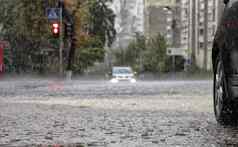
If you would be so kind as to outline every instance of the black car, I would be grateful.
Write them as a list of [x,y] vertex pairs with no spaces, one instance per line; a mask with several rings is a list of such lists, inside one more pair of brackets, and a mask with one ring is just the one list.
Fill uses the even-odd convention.
[[222,18],[217,30],[214,41],[213,48],[212,59],[213,57],[214,81],[214,109],[216,118],[219,123],[224,124],[230,124],[238,121],[238,116],[238,75],[238,0],[224,0],[225,7]]

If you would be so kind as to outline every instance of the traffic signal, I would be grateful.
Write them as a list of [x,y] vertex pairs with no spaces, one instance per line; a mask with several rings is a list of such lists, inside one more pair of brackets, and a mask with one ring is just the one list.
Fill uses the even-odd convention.
[[73,25],[69,23],[66,23],[65,30],[65,32],[66,36],[72,38],[73,36],[74,30],[73,29]]
[[60,26],[58,22],[54,22],[53,24],[52,22],[52,32],[54,37],[59,37],[60,33]]

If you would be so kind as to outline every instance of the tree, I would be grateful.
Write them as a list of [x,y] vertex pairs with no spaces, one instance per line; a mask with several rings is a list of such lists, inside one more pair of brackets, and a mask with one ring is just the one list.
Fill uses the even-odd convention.
[[141,72],[143,69],[143,63],[144,53],[146,49],[146,38],[138,33],[137,33],[135,38],[136,39],[132,41],[126,49],[117,49],[115,52],[116,60],[117,58],[116,64],[120,66],[124,65],[125,66],[131,66],[134,70],[139,71]]
[[95,0],[89,2],[90,4],[89,8],[90,18],[89,17],[90,22],[89,29],[89,33],[95,36],[98,36],[103,43],[105,44],[107,42],[108,44],[106,45],[111,46],[116,36],[116,31],[114,27],[115,25],[115,15],[113,11],[109,8],[107,4],[113,0]]
[[[13,63],[18,71],[22,70],[26,70],[27,65],[33,64],[29,60],[33,53],[40,52],[40,46],[48,41],[50,35],[50,31],[47,19],[45,16],[45,12],[44,3],[41,1],[21,0],[7,1],[9,0],[0,0],[1,4],[0,11],[0,16],[1,22],[3,26],[3,30],[1,34],[2,38],[9,41],[11,45],[13,54]],[[53,0],[49,1],[53,3]]]
[[105,52],[104,48],[99,47],[103,45],[100,39],[96,38],[88,37],[84,42],[84,43],[81,48],[76,50],[76,55],[74,59],[74,65],[73,63],[74,71],[80,73],[84,72],[84,70],[91,66],[93,66],[95,62],[100,62],[104,60],[104,56]]
[[167,58],[166,52],[167,46],[165,38],[161,35],[159,33],[156,37],[146,40],[146,38],[145,37],[138,34],[137,34],[135,40],[130,43],[127,49],[122,50],[118,50],[114,53],[117,61],[116,64],[121,66],[122,65],[130,66],[135,70],[141,72],[162,72],[167,71],[168,66],[166,65],[168,57]]
[[116,32],[114,28],[115,15],[114,15],[112,10],[108,8],[107,3],[110,0],[96,0],[92,1],[82,0],[71,0],[73,1],[68,0],[66,3],[66,7],[72,15],[74,20],[75,30],[75,37],[77,41],[75,51],[71,49],[71,59],[75,58],[74,69],[81,72],[86,69],[90,66],[94,65],[95,62],[103,61],[105,53],[104,47],[106,43],[110,46],[115,38]]
[[[45,9],[46,7],[45,0],[36,1],[28,0],[0,0],[1,4],[0,11],[0,16],[1,24],[3,24],[3,30],[0,35],[4,39],[9,41],[12,47],[13,59],[13,63],[17,68],[18,71],[22,70],[27,70],[27,66],[32,66],[33,64],[41,64],[41,60],[34,62],[32,60],[42,56],[41,51],[43,47],[48,46],[52,46],[57,49],[59,45],[58,39],[54,39],[51,33],[50,25],[45,14]],[[108,37],[108,45],[110,45],[115,37],[114,22],[114,15],[107,5],[108,0],[65,0],[65,4],[68,11],[72,16],[74,21],[75,29],[76,47],[70,50],[71,57],[67,59],[72,59],[82,57],[81,53],[83,54],[88,47],[87,56],[90,56],[90,63],[95,59],[94,62],[98,61],[98,55],[100,55],[100,59],[104,57],[105,50],[103,49]],[[49,7],[56,7],[58,0],[48,0]],[[87,44],[92,42],[92,40],[98,40],[95,42],[100,42],[95,46],[91,46]],[[87,62],[80,60],[82,65]],[[88,64],[85,66],[80,67],[86,67],[93,64]],[[78,57],[74,57],[76,52]],[[57,50],[55,50],[55,54],[57,54]],[[95,55],[95,52],[100,53]]]
[[145,52],[144,67],[146,71],[157,72],[161,72],[165,71],[166,67],[167,54],[166,56],[166,54],[167,46],[165,38],[160,34],[158,34],[155,38],[151,38],[148,42],[147,46],[147,50]]

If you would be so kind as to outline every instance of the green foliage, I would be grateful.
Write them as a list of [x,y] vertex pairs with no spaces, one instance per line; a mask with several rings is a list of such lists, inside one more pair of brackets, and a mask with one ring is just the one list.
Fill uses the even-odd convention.
[[45,9],[44,9],[42,1],[38,1],[26,0],[17,0],[11,1],[5,0],[1,0],[0,17],[2,25],[3,23],[3,28],[4,36],[10,38],[23,38],[29,41],[44,41],[48,39],[50,34],[49,28],[49,24],[46,17],[45,16]]
[[167,57],[166,53],[167,47],[166,41],[164,37],[162,35],[158,34],[155,38],[151,38],[148,42],[147,44],[147,48],[145,52],[144,59],[144,68],[146,71],[155,72],[164,72],[166,69],[166,63]]
[[93,36],[98,36],[100,39],[104,44],[107,43],[110,47],[113,42],[116,36],[116,31],[114,27],[115,21],[115,16],[112,10],[109,8],[108,7],[107,3],[113,1],[111,0],[95,0],[93,1],[89,1],[90,5],[89,6],[90,19],[89,17],[90,24],[89,25],[89,30],[90,34],[95,35]]
[[116,50],[114,54],[116,58],[116,65],[123,65],[130,66],[135,70],[141,72],[163,72],[167,70],[166,62],[168,57],[167,58],[166,52],[167,46],[166,41],[163,36],[159,34],[154,38],[152,38],[148,40],[143,36],[137,34],[135,40],[130,43],[127,49],[120,49]]
[[15,67],[13,66],[12,61],[11,53],[10,49],[8,49],[4,51],[4,60],[5,72],[14,72],[15,71]]
[[116,60],[114,64],[116,66],[120,66],[125,65],[123,66],[130,65],[132,64],[129,64],[130,61],[125,60],[125,57],[126,53],[124,52],[126,52],[125,49],[120,48],[118,49],[117,49],[113,51],[113,55],[115,56]]
[[[49,47],[55,49],[59,48],[59,40],[53,38],[50,29],[50,25],[45,14],[45,6],[43,0],[31,1],[33,0],[0,0],[1,4],[0,11],[0,18],[3,28],[0,34],[0,38],[9,41],[11,45],[11,56],[6,56],[5,61],[9,66],[7,67],[15,67],[17,72],[39,69],[38,67],[43,68],[46,63],[43,63],[43,59],[46,58],[51,57],[46,54],[42,55],[42,49]],[[108,8],[106,3],[111,0],[75,0],[73,4],[72,11],[75,18],[75,33],[78,40],[77,44],[77,48],[75,53],[74,66],[76,70],[82,72],[90,66],[94,65],[95,62],[103,61],[105,52],[104,47],[105,43],[111,45],[115,37],[115,32],[114,25],[115,17],[112,10]],[[57,0],[49,0],[50,7],[55,7]],[[57,58],[58,54],[56,49],[53,56],[52,57]],[[69,0],[68,2],[73,2],[73,0]],[[48,63],[52,65],[56,63]]]
[[116,65],[120,66],[124,65],[125,66],[131,66],[134,70],[139,71],[141,71],[143,67],[143,62],[144,54],[146,50],[146,41],[145,37],[139,34],[136,34],[136,39],[132,41],[129,45],[127,49],[118,49],[114,51],[114,54],[116,58]]
[[[103,61],[105,53],[104,47],[106,43],[109,47],[115,38],[116,32],[114,28],[115,15],[114,15],[112,10],[108,7],[107,2],[112,1],[110,0],[67,0],[65,4],[66,4],[66,8],[72,15],[74,19],[75,27],[76,49],[77,50],[71,49],[70,54],[71,58],[69,58],[68,63],[68,69],[70,69],[81,73],[89,67],[94,65],[95,62],[99,62]],[[71,59],[75,59],[72,67],[72,63]]]
[[[40,51],[42,44],[46,44],[51,36],[50,30],[50,26],[45,15],[45,10],[44,6],[43,1],[21,0],[0,0],[1,4],[0,11],[0,17],[1,23],[3,27],[1,34],[0,34],[3,39],[9,41],[11,45],[12,56],[11,58],[12,62],[11,64],[15,67],[18,72],[22,71],[26,71],[28,67],[35,65],[31,60],[36,53]],[[50,0],[51,2],[54,0]]]
[[91,66],[93,66],[95,62],[101,62],[104,60],[105,50],[106,49],[102,48],[103,45],[99,38],[89,38],[85,43],[84,41],[84,46],[76,50],[75,59],[73,66],[74,71],[80,73],[81,73],[86,69]]
[[95,0],[93,1],[84,1],[79,9],[74,10],[75,20],[75,24],[79,27],[76,27],[77,44],[77,48],[75,52],[74,59],[73,70],[81,73],[89,67],[94,65],[95,62],[100,62],[104,61],[105,51],[104,47],[106,43],[109,47],[112,44],[115,38],[116,34],[114,27],[115,16],[112,10],[108,7],[107,3],[112,0]]
[[175,68],[174,70],[173,63],[173,57],[171,56],[167,58],[166,63],[166,69],[165,71],[167,72],[176,70],[174,71],[179,72],[184,70],[184,64],[185,60],[184,57],[180,56],[175,56]]

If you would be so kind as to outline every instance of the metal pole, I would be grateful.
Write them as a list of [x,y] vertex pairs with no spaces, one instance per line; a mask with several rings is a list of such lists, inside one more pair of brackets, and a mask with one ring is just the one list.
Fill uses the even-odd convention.
[[175,63],[176,65],[175,55],[173,55],[172,58],[173,62],[172,60],[173,64],[173,70],[175,74],[176,71],[176,67]]
[[64,46],[63,35],[63,10],[61,5],[60,12],[60,42],[59,57],[59,68],[60,76],[63,76],[63,50]]
[[196,38],[197,40],[196,33],[197,25],[196,14],[197,16],[196,12],[197,14],[196,5],[197,0],[193,0],[191,1],[192,3],[192,37],[191,35],[192,39],[192,50],[191,57],[192,65],[196,65],[196,45],[197,41]]
[[207,59],[208,45],[208,1],[205,1],[205,6],[204,21],[205,19],[204,24],[204,61],[203,65],[204,63],[203,67],[206,72],[207,68]]

